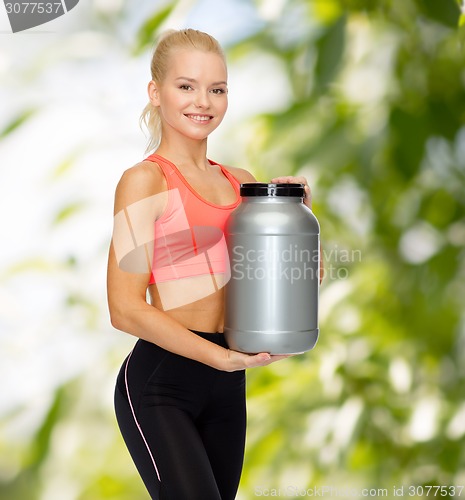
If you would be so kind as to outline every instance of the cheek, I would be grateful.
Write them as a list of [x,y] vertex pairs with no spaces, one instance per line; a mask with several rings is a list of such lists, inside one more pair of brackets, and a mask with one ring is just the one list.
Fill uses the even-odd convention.
[[224,99],[223,99],[219,105],[219,109],[221,109],[224,114],[227,111],[228,107],[228,99],[226,98]]
[[183,96],[177,95],[164,96],[167,98],[163,101],[162,107],[169,112],[176,112],[185,108],[189,104],[187,99]]

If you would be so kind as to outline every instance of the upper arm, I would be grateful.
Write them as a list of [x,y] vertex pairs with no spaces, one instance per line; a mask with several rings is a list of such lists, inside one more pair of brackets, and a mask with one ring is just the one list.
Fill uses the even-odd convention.
[[163,193],[166,189],[166,182],[163,173],[156,163],[150,162],[141,162],[123,172],[123,174],[117,185],[115,195],[114,213],[115,215],[120,211],[135,203],[153,196],[154,195]]
[[107,289],[110,313],[117,312],[134,301],[145,300],[147,287],[152,267],[154,228],[154,222],[164,209],[167,195],[165,179],[160,169],[142,162],[124,172],[117,186],[115,195],[113,232],[108,261],[107,278]]

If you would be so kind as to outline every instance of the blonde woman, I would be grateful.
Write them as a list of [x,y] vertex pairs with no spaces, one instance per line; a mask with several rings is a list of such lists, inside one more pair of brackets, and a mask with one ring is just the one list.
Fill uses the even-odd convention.
[[[267,365],[288,356],[271,356],[267,353],[249,355],[229,350],[223,336],[224,288],[228,275],[223,231],[226,218],[240,202],[239,183],[255,182],[254,177],[244,169],[223,166],[207,158],[207,138],[221,123],[228,106],[227,69],[222,49],[214,38],[202,32],[187,29],[165,33],[157,44],[151,63],[152,78],[148,84],[149,102],[142,115],[151,133],[149,149],[155,152],[124,172],[116,190],[114,230],[108,265],[108,299],[112,326],[138,338],[134,348],[122,365],[115,389],[115,406],[118,424],[133,460],[152,498],[166,500],[231,500],[235,498],[242,470],[246,427],[245,369]],[[272,182],[307,182],[301,177],[282,177]],[[306,203],[310,204],[310,190],[306,185]]]

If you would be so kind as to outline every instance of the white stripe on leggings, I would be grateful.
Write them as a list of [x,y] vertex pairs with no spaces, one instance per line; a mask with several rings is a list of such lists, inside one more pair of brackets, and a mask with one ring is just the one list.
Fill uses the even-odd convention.
[[129,392],[127,374],[129,361],[132,355],[132,350],[126,362],[125,373],[125,383],[127,394],[128,399],[133,417],[137,427],[146,446],[148,452],[152,461],[156,473],[159,481],[161,482],[161,478],[155,461],[147,442],[140,426],[136,417],[134,409],[131,400]]

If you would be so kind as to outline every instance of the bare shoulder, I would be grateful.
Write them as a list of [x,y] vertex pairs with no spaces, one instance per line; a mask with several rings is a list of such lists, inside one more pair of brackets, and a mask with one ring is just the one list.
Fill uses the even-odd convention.
[[257,182],[257,181],[253,175],[248,171],[242,168],[228,166],[224,165],[224,168],[235,177],[238,181],[242,183],[251,182]]
[[138,189],[142,188],[143,191],[160,188],[163,180],[165,179],[162,171],[158,164],[150,161],[142,161],[124,171],[117,187],[122,189],[129,188],[129,189],[134,188]]
[[146,161],[142,161],[124,171],[116,187],[115,200],[115,209],[127,206],[135,202],[162,192],[167,190],[166,181],[163,172],[157,163]]

